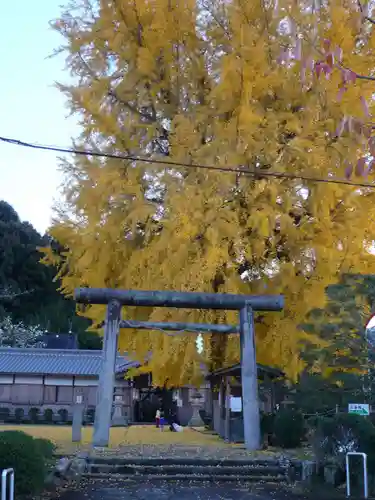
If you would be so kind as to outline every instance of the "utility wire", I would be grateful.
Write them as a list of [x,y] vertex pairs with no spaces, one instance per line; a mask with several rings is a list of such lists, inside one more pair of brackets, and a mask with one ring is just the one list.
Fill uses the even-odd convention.
[[308,182],[325,183],[375,189],[375,184],[355,182],[343,179],[323,178],[305,176],[303,175],[264,171],[254,172],[241,167],[220,166],[178,162],[167,160],[153,159],[144,157],[121,154],[108,153],[92,150],[82,150],[71,148],[55,146],[51,146],[40,144],[25,142],[17,139],[4,137],[0,136],[0,141],[14,145],[33,149],[72,154],[83,156],[87,156],[107,158],[122,160],[142,162],[164,166],[168,166],[188,168],[195,168],[232,173],[238,173],[253,177],[264,177],[295,180],[300,180]]

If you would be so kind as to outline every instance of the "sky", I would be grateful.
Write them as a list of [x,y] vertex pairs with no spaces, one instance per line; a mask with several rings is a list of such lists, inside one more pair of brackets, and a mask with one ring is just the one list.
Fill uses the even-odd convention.
[[[50,145],[71,146],[71,138],[78,135],[78,127],[74,118],[67,118],[68,114],[65,97],[53,86],[55,81],[66,83],[70,80],[69,72],[64,71],[64,56],[58,56],[51,59],[46,58],[63,42],[61,37],[49,27],[49,21],[59,16],[61,0],[38,0],[34,2],[24,0],[20,2],[2,2],[0,21],[0,53],[1,67],[0,90],[0,136],[13,138],[29,142],[36,142]],[[11,204],[19,214],[21,219],[31,222],[38,231],[43,233],[50,224],[53,201],[58,198],[58,189],[62,179],[58,167],[59,163],[56,153],[39,151],[8,144],[0,141],[0,198]]]

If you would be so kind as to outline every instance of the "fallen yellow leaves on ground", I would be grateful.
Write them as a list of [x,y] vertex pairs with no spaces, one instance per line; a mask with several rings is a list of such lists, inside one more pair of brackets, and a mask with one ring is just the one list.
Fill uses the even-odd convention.
[[[110,437],[110,449],[118,449],[124,447],[139,445],[165,445],[200,446],[213,446],[218,447],[229,446],[217,436],[189,428],[184,428],[183,432],[170,432],[167,427],[162,431],[153,426],[141,426],[119,427],[111,428]],[[0,425],[0,431],[13,430],[18,430],[29,434],[36,438],[43,438],[48,439],[55,443],[58,448],[58,453],[67,453],[73,452],[79,449],[89,449],[91,444],[92,438],[93,427],[82,427],[82,439],[80,443],[72,443],[72,430],[71,426],[45,425]]]
[[[49,439],[57,445],[57,454],[64,455],[72,455],[80,452],[89,453],[94,452],[95,455],[147,458],[165,458],[169,457],[182,458],[188,457],[193,458],[239,459],[254,458],[277,458],[284,454],[282,450],[275,448],[253,452],[247,451],[243,444],[226,443],[211,431],[201,428],[184,428],[183,432],[171,432],[166,428],[162,431],[153,426],[147,425],[136,425],[128,427],[115,427],[110,430],[110,447],[92,450],[91,446],[93,427],[83,427],[81,443],[72,443],[72,426],[46,425],[0,425],[0,431],[17,430],[27,433],[36,438]],[[311,450],[302,448],[297,450],[289,450],[288,455],[295,458],[306,459],[311,458]]]

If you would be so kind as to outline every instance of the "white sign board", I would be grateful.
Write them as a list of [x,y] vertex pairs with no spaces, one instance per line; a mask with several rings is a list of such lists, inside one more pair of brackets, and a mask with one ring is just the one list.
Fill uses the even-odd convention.
[[233,412],[241,412],[242,410],[242,398],[240,397],[230,397],[230,410]]
[[348,412],[351,414],[356,414],[365,416],[369,416],[370,414],[370,408],[369,404],[349,404]]

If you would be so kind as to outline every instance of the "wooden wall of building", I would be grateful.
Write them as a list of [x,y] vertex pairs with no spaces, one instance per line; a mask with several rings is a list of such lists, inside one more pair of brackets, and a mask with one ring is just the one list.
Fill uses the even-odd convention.
[[[72,405],[77,401],[77,396],[83,396],[83,401],[85,408],[96,407],[96,397],[98,380],[96,377],[68,376],[24,376],[17,375],[0,375],[0,407],[8,407],[12,408],[21,407],[27,412],[30,407],[38,407],[42,411],[47,408],[54,410],[65,408],[71,410]],[[119,379],[115,382],[116,390],[116,394],[122,394],[124,410],[128,415],[132,415],[132,391],[129,380]]]

